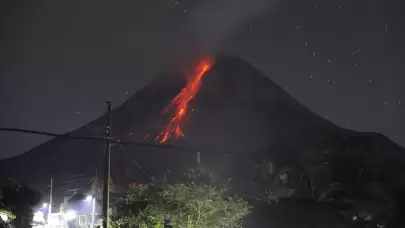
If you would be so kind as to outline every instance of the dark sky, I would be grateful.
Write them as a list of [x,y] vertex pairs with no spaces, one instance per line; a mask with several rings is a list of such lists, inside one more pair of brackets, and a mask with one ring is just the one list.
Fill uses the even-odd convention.
[[[249,61],[302,103],[320,115],[343,127],[363,131],[381,132],[405,147],[405,92],[404,88],[405,58],[405,16],[400,16],[405,4],[398,0],[285,0],[146,0],[110,1],[104,0],[24,1],[1,1],[0,127],[10,127],[31,129],[62,133],[75,129],[99,116],[104,110],[103,100],[110,99],[117,106],[152,80],[158,72],[180,62],[186,57],[202,54],[221,53],[237,55]],[[38,136],[6,133],[0,133],[0,158],[20,154],[46,139]]]

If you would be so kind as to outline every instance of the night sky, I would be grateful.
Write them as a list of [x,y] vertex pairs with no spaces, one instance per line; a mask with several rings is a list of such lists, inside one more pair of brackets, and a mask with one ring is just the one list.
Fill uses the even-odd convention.
[[[77,128],[100,116],[105,110],[104,100],[110,99],[116,107],[141,88],[152,81],[158,73],[190,57],[220,53],[240,56],[251,63],[298,100],[318,114],[343,127],[361,131],[373,131],[383,133],[399,144],[405,147],[405,92],[404,88],[405,60],[405,16],[400,16],[405,4],[400,0],[285,0],[146,0],[118,1],[96,0],[46,1],[42,0],[26,1],[3,1],[0,5],[1,20],[0,127],[13,127],[63,133]],[[20,154],[49,138],[15,133],[0,133],[0,157],[7,157]]]

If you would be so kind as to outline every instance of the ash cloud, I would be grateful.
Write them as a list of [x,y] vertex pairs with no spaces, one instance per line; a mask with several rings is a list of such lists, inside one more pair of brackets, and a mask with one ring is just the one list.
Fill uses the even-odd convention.
[[248,22],[263,14],[273,12],[278,0],[207,0],[201,2],[195,6],[191,16],[191,21],[196,37],[197,44],[202,49],[204,53],[209,54],[215,53],[223,42],[244,27],[246,28]]

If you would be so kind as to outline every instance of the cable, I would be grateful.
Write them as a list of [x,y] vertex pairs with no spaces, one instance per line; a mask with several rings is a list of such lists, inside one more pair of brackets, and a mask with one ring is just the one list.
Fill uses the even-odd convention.
[[5,131],[16,132],[27,133],[43,135],[48,136],[54,137],[61,136],[60,134],[57,134],[45,132],[32,130],[19,129],[13,128],[0,128],[0,131]]
[[104,138],[102,137],[86,137],[74,136],[67,134],[60,134],[52,133],[41,131],[32,130],[13,128],[0,128],[0,131],[18,132],[22,133],[35,134],[53,137],[64,137],[76,139],[96,140],[104,140]]
[[62,181],[65,183],[74,183],[77,182],[75,183],[80,182],[84,182],[89,180],[90,179],[92,178],[86,178],[84,179],[78,179],[74,180]]
[[[222,151],[219,153],[217,152],[216,154],[226,154],[230,155],[234,153],[225,152],[221,152],[225,150],[223,149],[203,148],[199,148],[181,147],[172,145],[162,144],[157,144],[140,142],[126,141],[120,141],[120,144],[125,145],[134,145],[142,147],[148,147],[168,149],[176,150],[181,151],[195,151],[199,152],[216,151]],[[43,135],[53,137],[61,137],[73,139],[78,139],[98,141],[104,141],[107,140],[103,137],[90,137],[78,136],[74,136],[67,134],[58,134],[46,132],[31,130],[12,128],[0,128],[0,131],[18,132],[22,133],[35,134]],[[113,139],[109,140],[114,143],[118,143],[118,141]]]
[[152,178],[139,166],[133,158],[131,155],[130,157],[130,155],[121,143],[118,143],[118,144],[126,155],[127,155],[136,166],[148,177],[148,179],[152,180]]

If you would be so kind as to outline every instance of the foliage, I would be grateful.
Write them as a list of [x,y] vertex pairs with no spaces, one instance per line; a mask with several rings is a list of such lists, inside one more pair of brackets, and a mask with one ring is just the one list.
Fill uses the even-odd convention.
[[2,214],[7,216],[10,221],[14,220],[16,217],[14,213],[7,209],[0,209],[0,215]]
[[[271,202],[279,202],[279,198],[285,201],[286,197],[292,199],[300,197],[310,199],[315,203],[329,205],[337,211],[348,221],[358,224],[377,224],[381,227],[384,224],[395,223],[398,218],[402,218],[400,208],[401,206],[397,198],[401,190],[399,182],[395,176],[403,171],[396,167],[391,170],[378,163],[373,151],[369,148],[364,148],[356,144],[334,149],[328,149],[310,156],[296,162],[298,163],[278,165],[272,173],[275,175],[268,175],[268,170],[273,170],[269,167],[268,162],[263,162],[262,167],[262,176],[267,182],[266,191]],[[292,195],[284,194],[290,189],[294,190]],[[396,224],[392,227],[399,227]]]
[[2,188],[2,202],[5,206],[10,207],[14,207],[18,206],[23,207],[32,207],[36,205],[40,202],[41,198],[41,194],[37,191],[29,188],[27,186],[21,185],[23,186],[11,186],[13,187],[7,186]]
[[17,227],[24,227],[28,221],[23,217],[28,217],[31,213],[33,207],[40,203],[41,199],[41,194],[37,191],[26,186],[17,184],[12,180],[10,178],[10,184],[2,188],[2,194],[1,203],[5,208],[9,208],[15,215],[15,222]]
[[67,205],[65,204],[67,203],[62,203],[60,206],[60,212],[62,213],[66,212]]
[[154,181],[151,185],[142,187],[130,193],[124,198],[120,199],[113,208],[113,212],[111,218],[113,227],[117,227],[162,228],[168,226],[182,228],[234,228],[241,227],[241,223],[243,219],[249,212],[251,208],[247,202],[236,196],[232,196],[228,195],[226,189],[222,187],[216,187],[209,184],[198,183],[191,181],[187,181],[184,183],[168,183],[165,181]]

